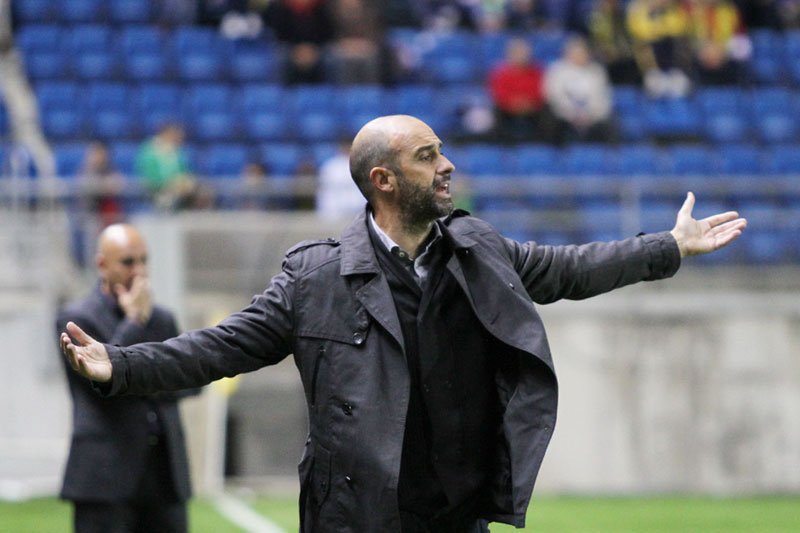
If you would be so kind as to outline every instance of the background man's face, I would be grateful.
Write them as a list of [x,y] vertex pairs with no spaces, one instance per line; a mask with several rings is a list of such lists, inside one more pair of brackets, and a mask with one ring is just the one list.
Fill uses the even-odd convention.
[[114,294],[113,288],[118,284],[123,285],[129,291],[135,277],[147,275],[147,251],[143,240],[139,238],[133,238],[124,243],[115,243],[102,254],[98,264],[101,277]]

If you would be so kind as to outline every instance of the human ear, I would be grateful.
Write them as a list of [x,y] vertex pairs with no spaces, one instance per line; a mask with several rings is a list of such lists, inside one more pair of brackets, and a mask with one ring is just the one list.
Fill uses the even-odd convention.
[[378,190],[384,192],[391,192],[394,188],[394,174],[391,170],[384,167],[374,167],[370,172],[369,177],[374,187]]

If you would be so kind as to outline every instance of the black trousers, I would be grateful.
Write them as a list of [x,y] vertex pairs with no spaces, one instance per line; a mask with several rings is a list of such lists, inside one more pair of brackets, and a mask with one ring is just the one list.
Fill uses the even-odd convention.
[[155,439],[145,464],[140,466],[144,471],[135,495],[130,500],[110,502],[84,501],[74,501],[74,528],[76,533],[187,533],[187,513],[185,501],[179,501],[175,494],[169,465],[168,452],[165,445],[161,439]]

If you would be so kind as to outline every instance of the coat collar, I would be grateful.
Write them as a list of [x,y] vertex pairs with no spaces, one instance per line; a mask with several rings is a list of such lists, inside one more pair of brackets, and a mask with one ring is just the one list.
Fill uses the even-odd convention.
[[[341,233],[341,254],[340,275],[345,276],[355,274],[377,274],[380,270],[367,228],[369,208],[368,205]],[[469,214],[464,210],[456,210],[451,214],[438,220],[443,233],[451,242],[455,249],[466,249],[475,246],[476,242],[469,236],[469,232],[463,234],[451,227],[451,220]]]

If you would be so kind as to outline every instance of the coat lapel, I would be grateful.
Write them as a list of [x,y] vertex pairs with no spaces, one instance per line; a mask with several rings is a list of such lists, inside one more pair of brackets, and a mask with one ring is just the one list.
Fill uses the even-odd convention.
[[341,260],[340,275],[348,277],[356,298],[372,317],[377,322],[393,337],[405,353],[405,346],[398,316],[386,278],[380,270],[368,232],[366,214],[366,209],[344,229],[341,236]]

